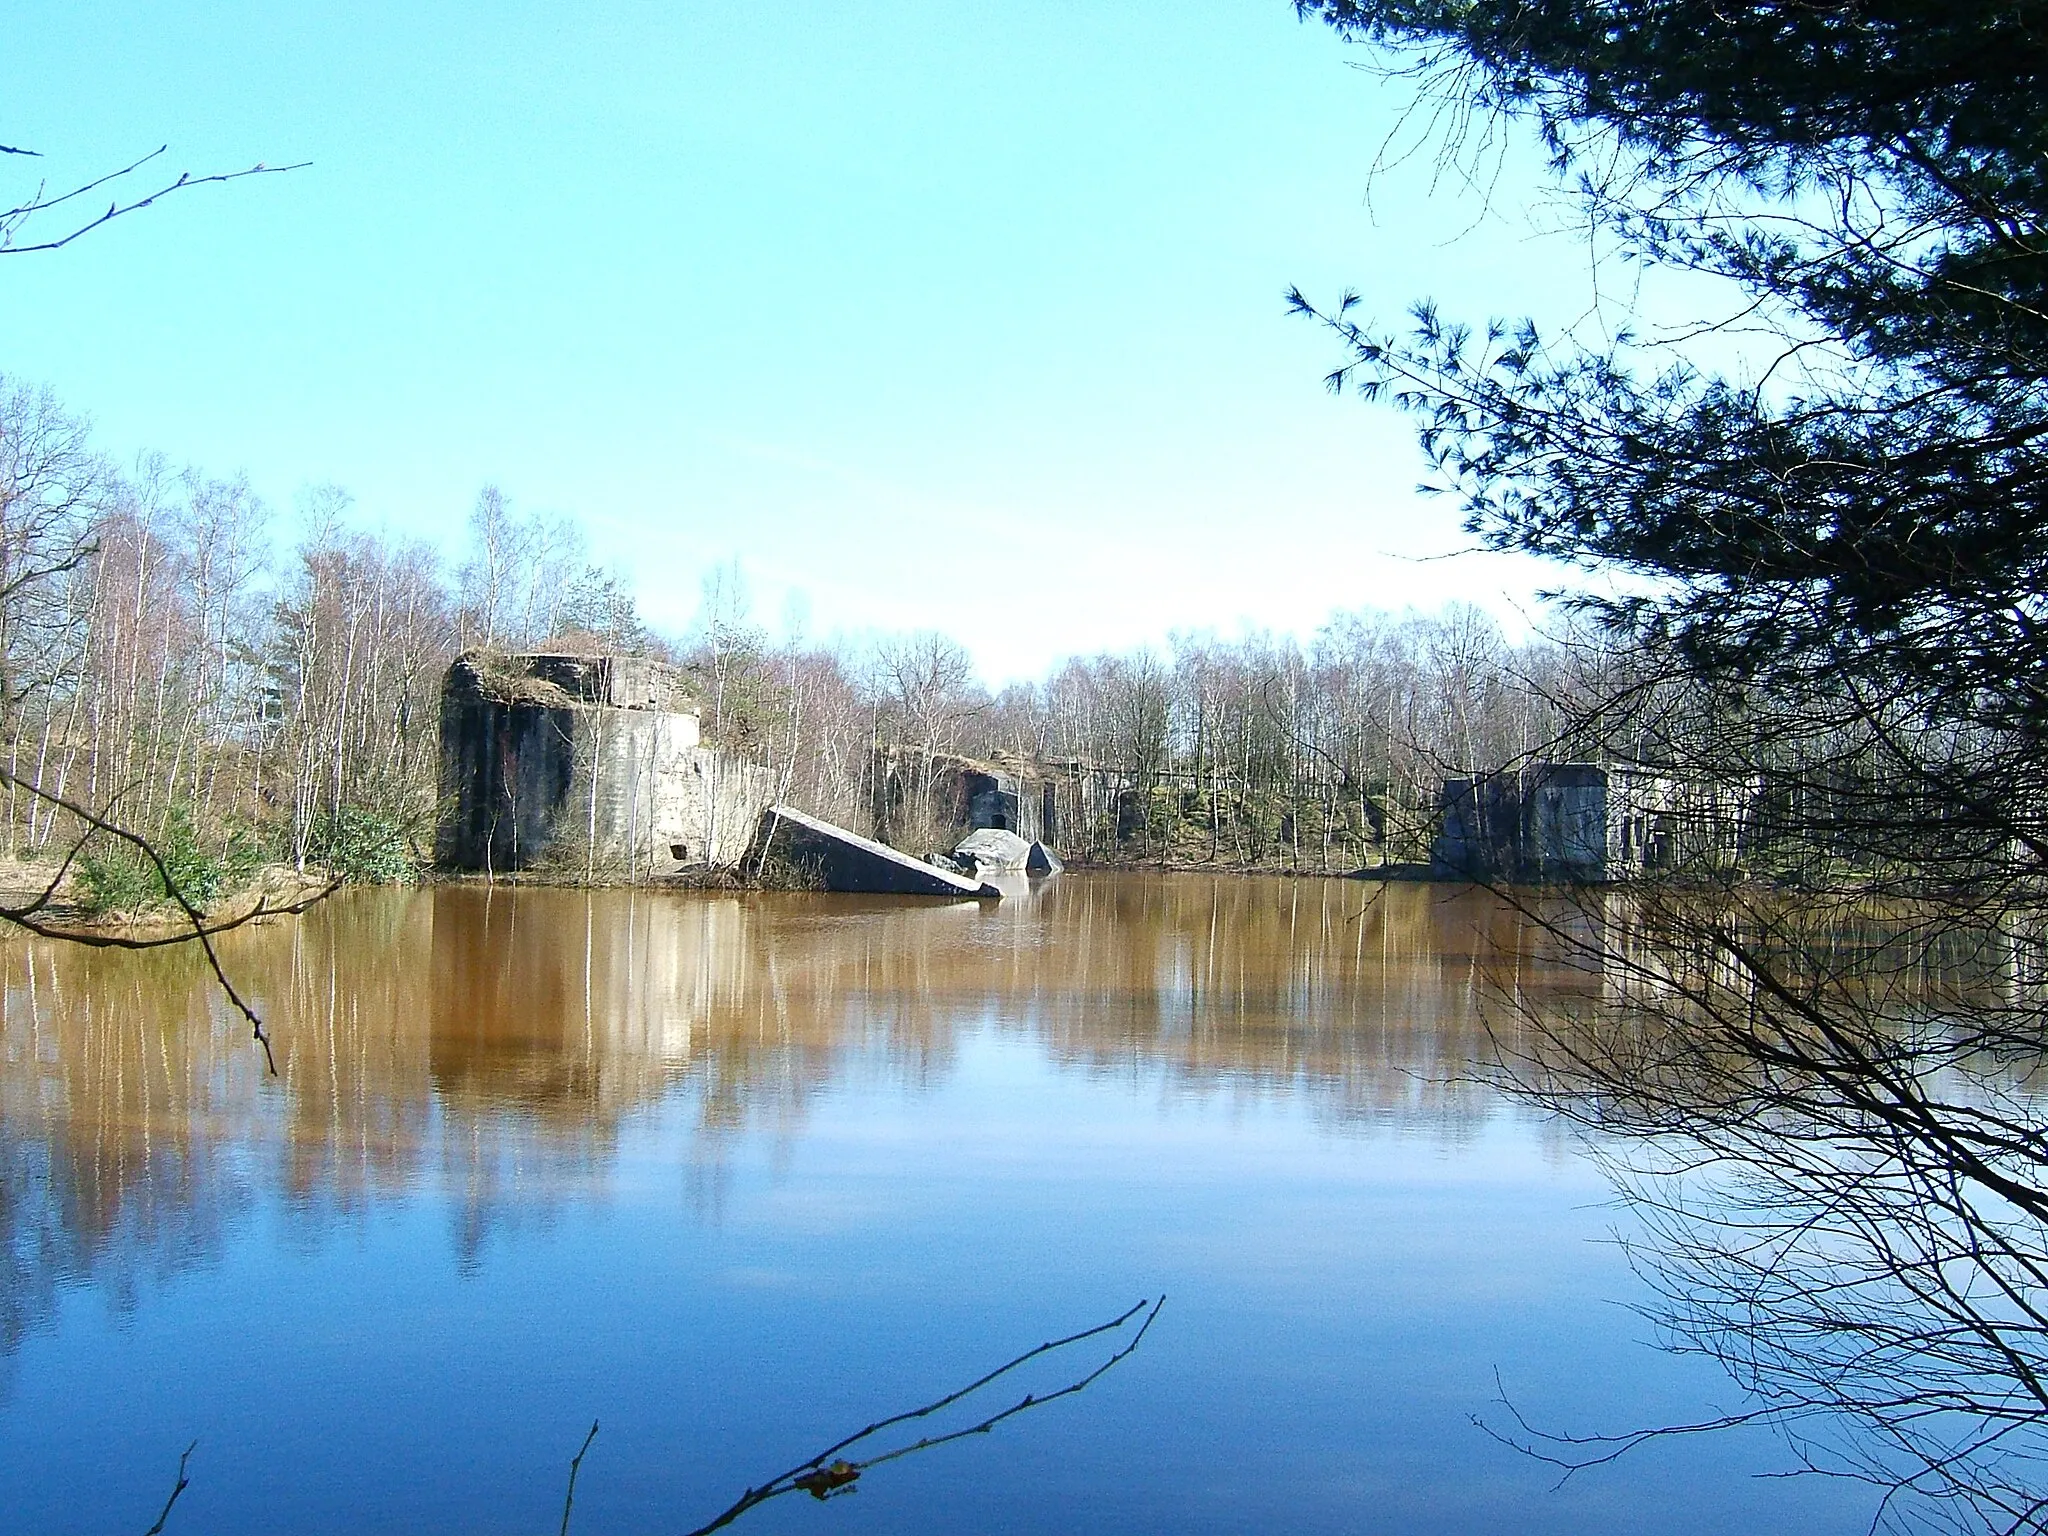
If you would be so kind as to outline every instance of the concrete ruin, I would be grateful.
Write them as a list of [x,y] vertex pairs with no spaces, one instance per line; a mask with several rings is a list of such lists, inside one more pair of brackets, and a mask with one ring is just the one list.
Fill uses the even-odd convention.
[[775,789],[772,774],[701,743],[698,715],[680,669],[648,659],[622,656],[471,651],[458,658],[446,674],[442,693],[440,790],[444,811],[436,836],[436,861],[451,870],[491,872],[550,869],[591,878],[647,878],[701,865],[736,865]]
[[749,857],[765,863],[772,859],[812,878],[825,889],[834,892],[982,898],[1001,898],[1001,890],[974,877],[927,862],[784,805],[774,805],[761,815],[758,841]]
[[997,828],[981,828],[972,832],[955,847],[952,854],[954,860],[976,871],[1019,872],[1024,871],[1034,844],[1013,832]]
[[1728,860],[1738,855],[1746,839],[1751,797],[1734,786],[1708,783],[1637,765],[1539,762],[1494,773],[1448,777],[1443,783],[1431,856],[1432,869],[1447,876],[1534,882],[1608,882],[1701,859]]
[[980,828],[970,833],[953,849],[949,863],[977,876],[992,873],[1022,873],[1038,878],[1062,872],[1065,864],[1041,841],[1028,841],[1015,833],[997,828]]
[[1091,828],[1107,824],[1117,815],[1115,775],[1076,760],[1049,761],[1009,758],[987,761],[943,754],[927,758],[912,752],[887,750],[875,753],[868,769],[869,810],[876,832],[886,839],[896,838],[915,817],[906,817],[907,804],[925,798],[941,827],[966,831],[999,830],[1051,846],[1081,847],[1087,844]]

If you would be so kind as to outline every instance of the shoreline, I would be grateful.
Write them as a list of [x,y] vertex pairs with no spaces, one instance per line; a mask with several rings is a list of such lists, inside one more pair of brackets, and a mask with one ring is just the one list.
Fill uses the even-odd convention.
[[[90,943],[97,941],[171,942],[196,936],[190,920],[172,904],[140,911],[89,912],[74,897],[70,876],[65,876],[46,905],[34,912],[36,921],[51,931],[39,934],[15,921],[0,922],[0,936],[23,935]],[[338,878],[283,863],[261,867],[250,883],[202,910],[206,931],[211,934],[277,917],[296,915],[342,886]],[[9,907],[21,907],[44,895],[62,871],[57,862],[9,861],[0,864],[0,902]]]

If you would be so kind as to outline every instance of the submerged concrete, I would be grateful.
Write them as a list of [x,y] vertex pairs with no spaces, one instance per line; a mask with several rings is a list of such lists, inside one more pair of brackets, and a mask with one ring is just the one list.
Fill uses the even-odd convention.
[[959,843],[953,851],[952,858],[977,873],[990,871],[1003,872],[1024,870],[1033,844],[1013,832],[995,828],[984,828],[973,832]]
[[892,848],[786,806],[775,805],[761,815],[757,846],[750,857],[777,858],[818,879],[827,890],[836,892],[985,898],[999,898],[1002,892],[993,885],[923,862]]

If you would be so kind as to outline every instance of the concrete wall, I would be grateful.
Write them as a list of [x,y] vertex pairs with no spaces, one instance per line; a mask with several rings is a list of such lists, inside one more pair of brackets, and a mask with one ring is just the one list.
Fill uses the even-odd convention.
[[642,869],[701,864],[736,865],[751,839],[760,814],[774,799],[775,780],[767,770],[700,745],[696,715],[644,710],[592,709],[582,712],[578,725],[587,758],[596,766],[572,791],[569,813],[582,816],[582,829],[564,828],[564,841],[572,848],[595,848],[598,860],[633,861]]
[[444,683],[441,718],[443,817],[437,832],[436,858],[444,867],[471,872],[547,868],[601,878],[643,877],[693,865],[736,864],[776,786],[769,772],[700,744],[698,715],[688,710],[597,702],[614,698],[675,701],[679,696],[673,670],[634,658],[466,657],[457,660]]
[[442,866],[460,870],[505,871],[533,865],[553,842],[557,818],[575,780],[573,708],[465,697],[444,686],[441,716],[440,818],[436,838],[436,860]]
[[690,692],[686,674],[676,667],[650,658],[560,653],[534,653],[503,658],[510,666],[534,681],[558,687],[583,702],[626,709],[690,713]]
[[1443,784],[1431,861],[1441,872],[1481,879],[1549,881],[1603,881],[1621,872],[1610,848],[1615,841],[1610,822],[1609,770],[1599,765],[1541,763],[1491,774],[1447,778]]
[[1431,862],[1441,873],[1480,879],[1512,878],[1520,857],[1520,787],[1517,773],[1447,777],[1440,790],[1437,829],[1432,843]]
[[1755,790],[1739,785],[1705,783],[1633,766],[1578,763],[1537,763],[1492,774],[1446,778],[1442,787],[1431,862],[1444,873],[1475,878],[1548,882],[1609,881],[1695,859],[1734,859],[1745,844]]
[[987,828],[1007,830],[1050,847],[1077,850],[1088,847],[1097,832],[1114,833],[1123,776],[1079,761],[1029,762],[1015,758],[991,763],[941,754],[927,766],[912,754],[885,751],[874,755],[869,764],[870,823],[875,834],[887,842],[900,835],[913,785],[929,781],[932,812],[949,834],[941,839],[947,848],[960,833]]
[[1521,771],[1521,876],[1541,881],[1601,881],[1620,873],[1610,855],[1610,779],[1608,769],[1588,764],[1535,764]]

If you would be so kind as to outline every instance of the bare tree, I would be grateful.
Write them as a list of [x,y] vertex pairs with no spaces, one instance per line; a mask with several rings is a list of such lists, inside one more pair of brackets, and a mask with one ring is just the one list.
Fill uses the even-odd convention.
[[471,558],[459,574],[463,600],[463,645],[496,646],[513,637],[517,624],[522,570],[530,559],[534,542],[532,529],[514,516],[508,499],[496,485],[486,485],[479,493],[469,519]]
[[62,579],[86,565],[99,550],[93,522],[107,502],[113,476],[90,444],[88,423],[62,410],[47,390],[36,390],[0,379],[0,730],[13,730],[25,695],[48,677],[44,660],[72,622]]

